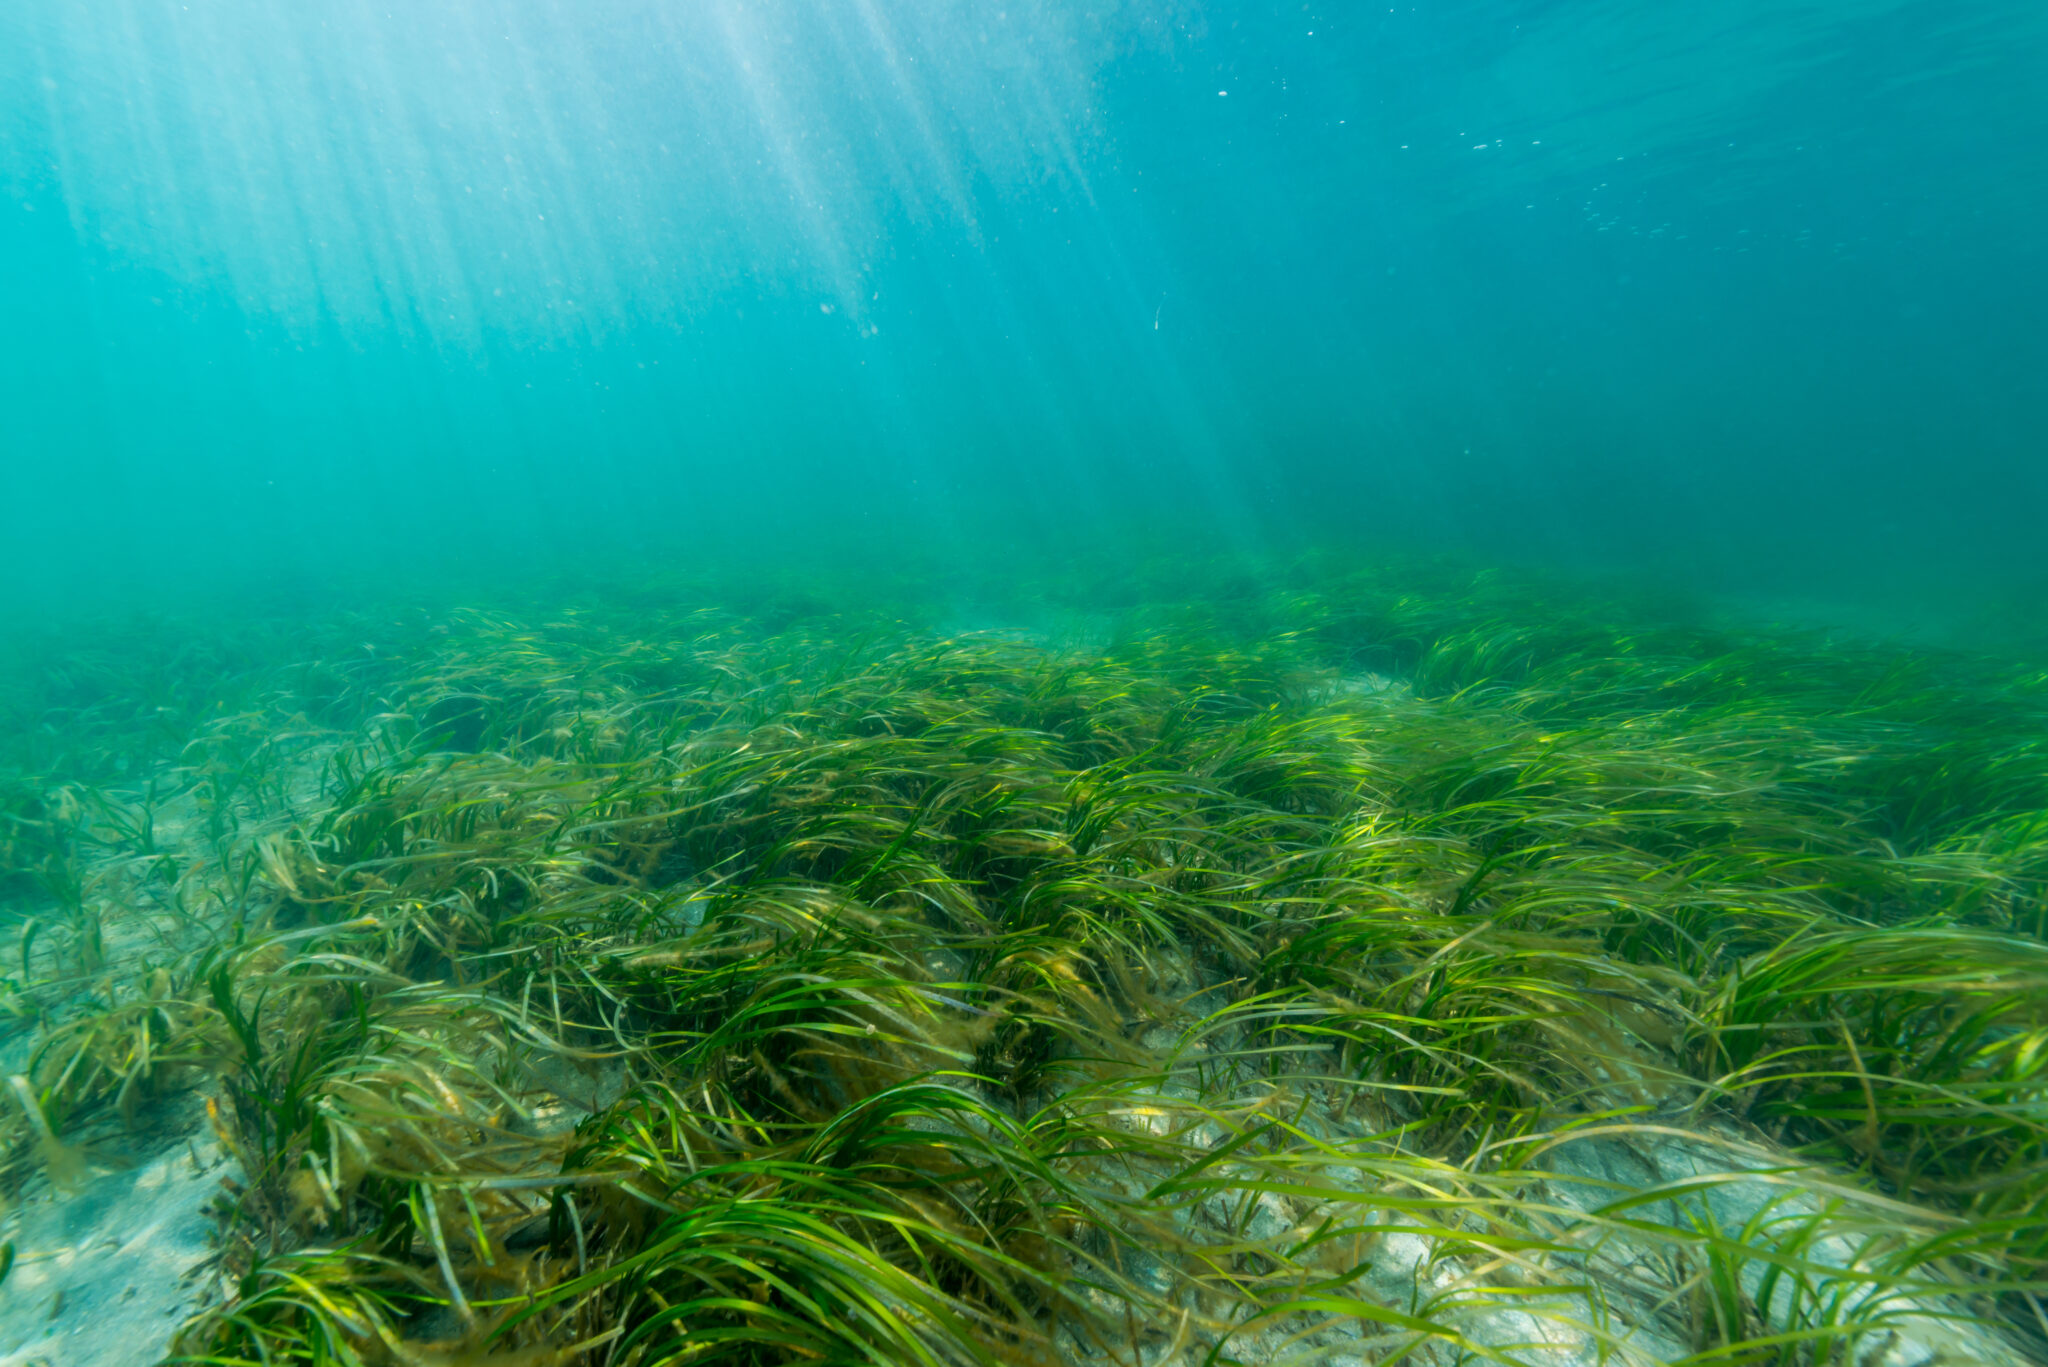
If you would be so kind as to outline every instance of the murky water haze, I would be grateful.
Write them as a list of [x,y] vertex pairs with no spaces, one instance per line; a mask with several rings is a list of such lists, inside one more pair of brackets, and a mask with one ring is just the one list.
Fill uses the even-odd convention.
[[929,563],[1049,560],[1177,539],[1211,553],[1283,554],[1306,544],[1399,545],[1638,574],[1776,600],[1933,604],[1960,617],[2025,599],[2043,581],[2048,285],[2037,228],[2048,205],[2048,15],[2029,3],[1553,4],[843,3],[316,4],[143,0],[110,8],[26,0],[0,14],[0,362],[7,556],[22,597],[132,595],[183,583],[477,572],[649,555],[786,558],[835,547]]

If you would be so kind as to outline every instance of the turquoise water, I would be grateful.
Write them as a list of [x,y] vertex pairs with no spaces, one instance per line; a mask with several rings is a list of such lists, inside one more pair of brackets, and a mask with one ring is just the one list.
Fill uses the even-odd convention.
[[2048,1361],[2048,545],[2048,7],[2039,0],[1470,0],[1404,5],[1195,0],[0,0],[0,1367],[190,1364],[901,1364],[1515,1362],[1622,1364]]
[[601,0],[418,4],[19,0],[0,10],[0,372],[7,572],[25,597],[213,581],[317,584],[339,572],[572,563],[621,551],[716,557],[848,544],[927,557],[1066,555],[1162,534],[1229,551],[1353,541],[1616,568],[1768,597],[2022,603],[2043,580],[2048,287],[2039,227],[2048,208],[2048,9],[2026,2],[1203,4],[1188,0]]

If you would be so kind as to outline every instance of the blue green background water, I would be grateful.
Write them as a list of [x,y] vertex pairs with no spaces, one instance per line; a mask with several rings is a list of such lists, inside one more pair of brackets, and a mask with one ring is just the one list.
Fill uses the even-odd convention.
[[345,571],[556,565],[602,555],[778,556],[838,544],[924,559],[1070,556],[1166,535],[1215,551],[1395,544],[1630,571],[1769,598],[2023,604],[2046,585],[2048,8],[2025,0],[1285,4],[1183,0],[302,0],[15,0],[0,9],[1,552],[16,597],[148,590],[215,579],[313,583]]

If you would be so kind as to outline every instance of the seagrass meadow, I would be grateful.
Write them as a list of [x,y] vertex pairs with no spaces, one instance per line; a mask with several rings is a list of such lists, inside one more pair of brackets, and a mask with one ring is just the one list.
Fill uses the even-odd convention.
[[153,1331],[171,1363],[414,1367],[1412,1363],[1848,1364],[2043,1360],[2048,1333],[2048,672],[2014,650],[1921,649],[1637,605],[1581,587],[1444,566],[1324,558],[1235,576],[1157,572],[1102,586],[1047,577],[979,613],[840,581],[661,578],[310,612],[70,623],[25,645],[7,678],[0,868],[0,1187],[7,1204],[0,1356],[84,1362],[52,1329],[92,1276],[22,1233],[125,1173],[177,1169],[206,1193],[207,1243],[162,1276],[187,1299]]

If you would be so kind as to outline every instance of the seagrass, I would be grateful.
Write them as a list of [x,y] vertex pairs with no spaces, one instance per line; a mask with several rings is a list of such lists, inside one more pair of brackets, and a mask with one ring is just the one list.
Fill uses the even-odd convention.
[[[1092,585],[1048,579],[1002,631],[940,630],[952,607],[821,580],[797,600],[687,580],[225,626],[160,623],[26,658],[4,683],[10,742],[0,804],[0,892],[9,906],[0,999],[23,1059],[0,1109],[0,1187],[87,1181],[98,1154],[176,1095],[198,1092],[240,1171],[221,1201],[218,1302],[177,1332],[177,1362],[403,1364],[1004,1363],[1316,1360],[1529,1361],[1542,1342],[1502,1336],[1505,1310],[1622,1355],[1642,1322],[1702,1363],[1848,1363],[1910,1313],[1969,1316],[2025,1341],[2048,1270],[2048,909],[2048,683],[2035,663],[1691,619],[1499,575],[1316,559],[1217,584],[1171,565],[1104,630],[1067,631]],[[1786,1197],[1729,1226],[1702,1193],[1757,1167],[1564,1199],[1555,1163],[1570,1145],[1680,1134],[1782,1154]],[[1390,1292],[1383,1269],[1406,1239],[1451,1280]]]

